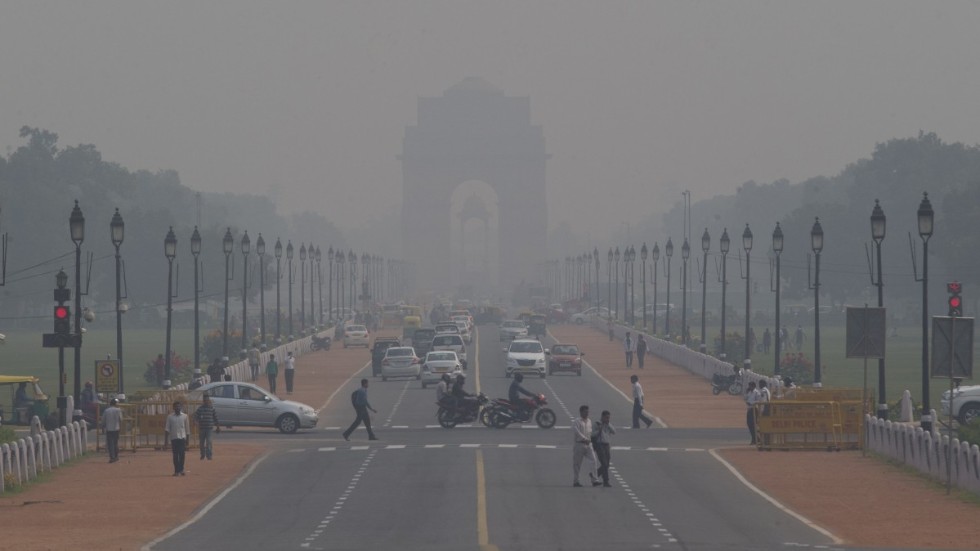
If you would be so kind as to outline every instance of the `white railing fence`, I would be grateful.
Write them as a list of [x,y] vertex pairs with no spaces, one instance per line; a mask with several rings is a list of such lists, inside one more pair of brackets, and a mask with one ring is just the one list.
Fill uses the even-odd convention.
[[0,494],[9,489],[10,485],[20,486],[38,478],[41,473],[57,468],[69,460],[84,454],[88,448],[88,431],[85,422],[74,422],[66,426],[62,426],[51,431],[43,431],[40,419],[35,415],[31,422],[31,436],[0,445]]

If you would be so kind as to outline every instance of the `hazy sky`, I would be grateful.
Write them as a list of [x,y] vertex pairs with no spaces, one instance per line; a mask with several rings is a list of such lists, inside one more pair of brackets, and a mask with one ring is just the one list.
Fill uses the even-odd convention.
[[552,227],[565,220],[599,240],[612,229],[613,214],[633,220],[679,201],[685,187],[698,199],[733,191],[740,182],[832,175],[885,140],[933,130],[944,140],[980,143],[980,6],[977,2],[844,1],[618,2],[442,2],[420,1],[283,2],[249,1],[142,2],[129,1],[0,2],[0,148],[16,146],[19,126],[30,125],[58,132],[62,146],[93,142],[107,159],[133,169],[176,169],[189,187],[209,191],[234,191],[273,195],[283,212],[314,209],[349,229],[364,215],[394,215],[401,204],[400,146],[405,127],[415,123],[418,96],[437,96],[466,76],[480,76],[512,96],[530,96],[533,123],[543,126],[548,152],[549,217]]

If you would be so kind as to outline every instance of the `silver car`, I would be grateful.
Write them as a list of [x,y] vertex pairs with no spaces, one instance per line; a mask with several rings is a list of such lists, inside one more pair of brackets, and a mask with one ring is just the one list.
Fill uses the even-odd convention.
[[188,393],[189,400],[200,401],[205,392],[211,397],[220,425],[229,427],[236,426],[275,427],[283,433],[291,434],[300,429],[312,429],[317,425],[318,416],[314,408],[302,403],[281,399],[254,384],[233,381],[210,383]]
[[524,321],[520,320],[505,320],[500,324],[499,335],[500,341],[524,338],[528,337],[528,330]]
[[443,374],[449,374],[452,378],[462,371],[462,364],[455,352],[448,350],[441,351],[432,351],[427,354],[422,365],[421,379],[423,388],[430,384],[438,384]]
[[418,379],[421,378],[421,361],[416,355],[413,347],[389,347],[381,363],[382,369],[382,381],[386,381],[390,377],[410,377]]

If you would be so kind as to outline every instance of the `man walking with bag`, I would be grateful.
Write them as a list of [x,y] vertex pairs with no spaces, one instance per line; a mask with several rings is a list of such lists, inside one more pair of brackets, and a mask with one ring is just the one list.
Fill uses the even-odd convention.
[[602,480],[603,487],[611,487],[609,480],[609,468],[611,459],[610,446],[610,437],[616,433],[610,422],[611,413],[605,409],[601,414],[600,421],[596,423],[592,436],[592,443],[598,459],[599,465],[597,474]]
[[369,440],[378,440],[372,430],[370,417],[368,410],[377,414],[377,411],[368,403],[367,392],[369,382],[366,378],[361,380],[361,387],[352,393],[352,404],[356,412],[356,417],[354,421],[348,429],[343,434],[344,439],[349,441],[351,433],[363,422],[367,431],[369,436]]

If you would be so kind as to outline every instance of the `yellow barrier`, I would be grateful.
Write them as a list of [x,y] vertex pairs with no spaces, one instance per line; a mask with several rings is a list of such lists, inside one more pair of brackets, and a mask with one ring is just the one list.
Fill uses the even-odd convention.
[[[179,401],[183,404],[182,411],[192,418],[200,402],[188,402],[184,391],[161,391],[165,396],[159,396],[164,400],[147,400],[122,404],[118,406],[122,411],[123,415],[119,446],[121,450],[126,449],[133,451],[142,448],[162,449],[166,445],[170,445],[164,439],[166,420],[168,416],[172,411],[173,401]],[[191,430],[188,440],[188,449],[196,447],[198,440],[198,426],[192,420],[190,424]],[[103,448],[97,440],[97,449]]]
[[[860,449],[863,443],[863,414],[871,410],[872,398],[862,404],[859,389],[857,400],[852,399],[854,389],[830,389],[813,392],[808,388],[805,392],[798,392],[795,399],[774,400],[768,404],[757,404],[755,415],[758,445],[759,449],[825,449],[829,450]],[[824,399],[813,399],[819,395]]]

